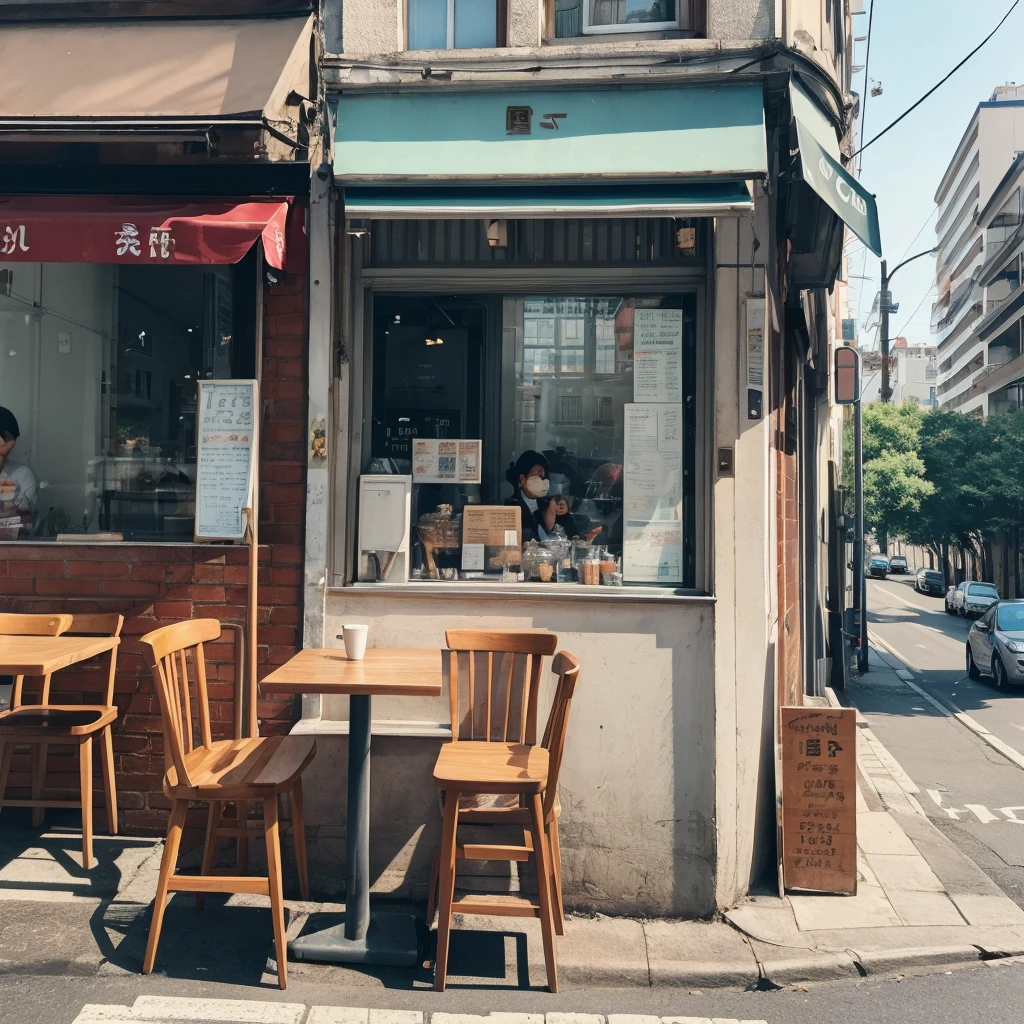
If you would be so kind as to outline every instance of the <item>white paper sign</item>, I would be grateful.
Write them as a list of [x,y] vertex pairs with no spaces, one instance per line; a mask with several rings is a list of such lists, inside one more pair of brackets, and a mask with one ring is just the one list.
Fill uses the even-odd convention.
[[626,582],[682,583],[683,579],[682,480],[682,405],[643,403],[625,405],[624,518],[623,573]]
[[413,483],[450,483],[477,484],[481,482],[481,453],[482,445],[481,440],[414,438],[412,442]]
[[683,311],[675,309],[649,309],[637,308],[634,312],[634,401],[639,402],[681,403],[683,399],[682,358],[682,341]]
[[194,534],[196,540],[241,540],[245,538],[246,524],[242,509],[250,506],[255,483],[256,417],[258,406],[258,386],[255,380],[233,380],[229,381],[202,381],[198,383],[197,466],[196,507]]
[[764,384],[764,347],[765,301],[763,297],[748,296],[746,309],[747,315],[747,387],[762,388]]

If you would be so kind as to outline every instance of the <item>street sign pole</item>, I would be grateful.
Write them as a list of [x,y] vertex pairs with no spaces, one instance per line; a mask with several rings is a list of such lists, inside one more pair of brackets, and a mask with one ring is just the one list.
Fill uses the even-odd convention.
[[891,295],[889,289],[889,276],[887,272],[887,261],[883,259],[881,263],[881,301],[880,305],[881,319],[881,381],[880,398],[882,403],[888,403],[891,398],[889,361],[890,350],[889,319],[891,304]]
[[859,672],[864,673],[868,671],[868,652],[866,590],[864,559],[863,459],[863,434],[862,401],[859,396],[854,406],[855,450],[855,529],[853,562],[854,574],[854,606],[859,614],[859,644],[857,658]]

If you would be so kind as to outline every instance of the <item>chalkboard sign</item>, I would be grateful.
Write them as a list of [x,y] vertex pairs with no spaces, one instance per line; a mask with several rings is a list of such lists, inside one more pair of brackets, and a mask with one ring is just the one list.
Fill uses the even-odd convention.
[[195,541],[245,540],[247,523],[242,509],[251,508],[256,472],[258,388],[256,380],[221,380],[198,382],[196,507],[194,533]]
[[857,891],[856,806],[857,802],[856,755],[856,712],[852,709],[820,709],[809,707],[783,707],[781,711],[781,733],[783,789],[783,874],[785,888],[852,895]]

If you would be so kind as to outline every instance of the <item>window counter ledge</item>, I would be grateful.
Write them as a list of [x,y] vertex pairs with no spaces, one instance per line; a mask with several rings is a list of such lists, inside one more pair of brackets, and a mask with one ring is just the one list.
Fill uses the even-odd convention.
[[578,584],[558,584],[530,583],[516,584],[457,582],[440,581],[396,584],[378,583],[358,583],[343,587],[328,587],[327,592],[331,596],[377,593],[382,597],[408,597],[430,595],[443,595],[449,598],[459,595],[467,597],[502,600],[527,600],[548,599],[557,601],[638,602],[697,604],[714,604],[718,599],[713,595],[680,589],[633,586],[612,587],[602,586],[584,587]]

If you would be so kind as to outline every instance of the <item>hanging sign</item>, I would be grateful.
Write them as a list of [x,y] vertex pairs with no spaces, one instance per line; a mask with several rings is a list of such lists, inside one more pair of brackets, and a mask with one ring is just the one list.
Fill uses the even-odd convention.
[[243,509],[252,508],[256,472],[258,385],[256,380],[199,381],[198,397],[196,506],[194,536],[196,541],[241,540],[246,538],[247,524]]

